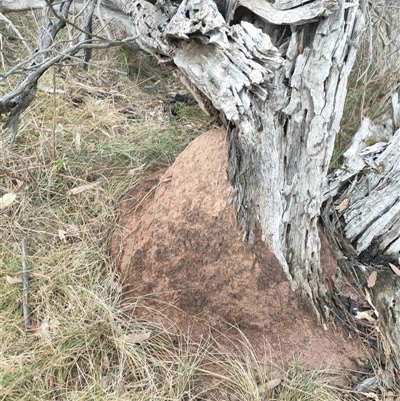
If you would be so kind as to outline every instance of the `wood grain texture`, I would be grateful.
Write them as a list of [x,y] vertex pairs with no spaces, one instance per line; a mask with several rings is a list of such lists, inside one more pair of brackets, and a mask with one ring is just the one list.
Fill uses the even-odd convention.
[[0,0],[0,12],[5,13],[7,13],[17,11],[28,11],[34,9],[39,9],[43,8],[46,4],[44,0]]
[[299,1],[283,2],[279,2],[273,5],[265,0],[239,0],[238,5],[240,5],[247,8],[268,22],[275,25],[300,25],[314,21],[319,18],[328,16],[338,9],[340,1],[336,0],[319,0],[304,2]]
[[[340,211],[335,219],[335,229],[343,233],[346,240],[352,244],[357,256],[363,253],[372,261],[376,258],[388,257],[395,263],[399,263],[400,250],[400,128],[393,134],[373,124],[369,119],[365,119],[348,149],[344,154],[345,159],[343,168],[327,178],[329,182],[324,198],[332,197],[337,205],[347,198],[349,205],[344,210]],[[371,141],[377,142],[368,146]],[[390,127],[394,127],[393,123],[388,125]]]
[[398,301],[400,296],[400,277],[395,275],[390,269],[378,272],[376,285],[372,288],[373,302],[379,316],[378,322],[380,331],[383,336],[383,345],[385,350],[386,364],[386,368],[388,372],[393,371],[393,363],[398,371],[400,368],[400,325],[397,323],[400,315],[400,305]]

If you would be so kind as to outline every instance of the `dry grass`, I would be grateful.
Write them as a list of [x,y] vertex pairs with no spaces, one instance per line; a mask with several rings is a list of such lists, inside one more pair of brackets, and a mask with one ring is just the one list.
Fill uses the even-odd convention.
[[348,89],[340,131],[337,136],[335,149],[332,162],[333,168],[341,163],[341,157],[364,118],[368,117],[374,120],[384,119],[390,117],[391,98],[392,94],[400,90],[400,32],[398,21],[400,14],[398,0],[371,0],[369,4],[366,21],[366,29],[360,44],[355,65],[349,78]]
[[[69,400],[136,399],[140,400],[181,399],[185,392],[193,393],[194,372],[205,353],[202,346],[192,347],[189,340],[182,337],[179,347],[174,347],[167,332],[148,326],[139,325],[125,313],[132,306],[121,302],[122,289],[108,251],[110,233],[115,225],[118,201],[123,194],[156,170],[171,164],[178,153],[210,124],[210,118],[199,112],[194,116],[171,117],[166,113],[168,93],[181,90],[167,68],[155,70],[145,57],[122,50],[115,50],[97,54],[89,71],[85,74],[78,66],[70,65],[56,68],[45,75],[40,83],[65,92],[57,94],[40,91],[33,105],[22,118],[19,135],[11,151],[8,146],[8,132],[2,132],[0,156],[1,163],[0,194],[17,194],[14,202],[0,212],[0,306],[1,400]],[[28,237],[30,331],[25,333],[21,304],[21,283],[11,284],[10,279],[21,277],[21,241]],[[135,332],[152,334],[143,344],[135,344]],[[128,66],[136,63],[143,74],[127,77]],[[4,49],[13,61],[18,57],[6,44]],[[5,81],[3,91],[10,89],[13,82]]]
[[[306,372],[297,361],[286,370],[279,369],[279,387],[268,373],[263,361],[258,361],[245,338],[237,355],[228,354],[210,339],[196,345],[183,335],[173,337],[162,328],[137,322],[129,315],[135,300],[122,302],[122,285],[118,279],[108,250],[110,234],[117,221],[116,212],[120,197],[156,170],[170,164],[187,143],[210,126],[210,120],[197,109],[181,105],[175,106],[174,117],[165,112],[165,100],[169,93],[182,90],[167,68],[156,67],[145,57],[123,48],[96,55],[87,74],[72,64],[50,70],[42,80],[43,84],[62,90],[63,94],[39,92],[38,97],[22,118],[19,137],[11,151],[8,147],[7,132],[2,133],[0,148],[0,197],[8,193],[17,194],[14,202],[0,212],[0,400],[97,400],[281,400],[339,400],[339,394],[328,386],[331,376],[323,372]],[[11,279],[21,277],[21,241],[28,237],[30,331],[25,332],[21,303],[22,283],[12,283]],[[3,44],[4,54],[13,62],[24,55]],[[12,82],[7,81],[1,85],[3,91],[11,88]],[[32,17],[32,28],[25,27],[30,33],[37,24]],[[2,58],[4,68],[8,61]]]
[[[276,350],[272,350],[269,344],[265,340],[264,347],[264,356],[261,361],[256,355],[252,346],[245,336],[240,332],[242,340],[238,343],[232,344],[235,349],[234,353],[225,351],[217,343],[212,350],[211,356],[207,360],[208,364],[213,364],[212,373],[208,371],[213,383],[219,378],[218,389],[212,392],[213,400],[231,400],[262,401],[266,400],[287,401],[337,401],[343,398],[345,393],[337,389],[332,383],[340,377],[337,372],[321,369],[314,371],[306,370],[300,360],[295,359],[287,366],[279,366],[270,361]],[[218,375],[214,372],[224,372]]]

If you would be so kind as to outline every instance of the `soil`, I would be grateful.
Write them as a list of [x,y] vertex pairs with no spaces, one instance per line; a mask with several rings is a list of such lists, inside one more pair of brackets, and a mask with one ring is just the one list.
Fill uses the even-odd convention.
[[[113,236],[112,251],[126,286],[126,296],[137,297],[137,306],[132,312],[137,319],[163,324],[168,330],[189,333],[196,338],[212,334],[228,347],[240,339],[240,331],[246,336],[258,356],[266,355],[281,366],[297,356],[308,368],[352,369],[354,358],[362,357],[364,353],[359,343],[332,325],[325,331],[301,306],[293,292],[277,260],[258,234],[254,244],[244,243],[236,222],[233,207],[227,203],[231,189],[226,173],[227,167],[225,133],[220,130],[212,130],[195,139],[168,169],[131,191],[122,202],[120,227]],[[338,268],[324,238],[322,238],[322,266],[326,277],[331,278]]]

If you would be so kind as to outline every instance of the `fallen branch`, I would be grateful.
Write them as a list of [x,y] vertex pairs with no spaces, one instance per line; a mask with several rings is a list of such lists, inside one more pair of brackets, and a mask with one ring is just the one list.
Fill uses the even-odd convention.
[[[27,61],[20,63],[7,73],[0,75],[2,81],[12,74],[19,73],[23,75],[14,90],[0,98],[0,114],[7,114],[4,122],[3,129],[12,128],[12,135],[10,141],[11,148],[18,133],[19,116],[26,110],[35,98],[39,79],[52,66],[59,63],[68,58],[74,57],[78,52],[83,50],[85,55],[84,62],[88,62],[93,49],[102,49],[122,45],[138,38],[127,37],[123,40],[108,41],[91,32],[91,22],[94,11],[94,2],[88,10],[82,9],[87,12],[84,29],[79,28],[76,24],[68,22],[68,17],[72,3],[72,0],[61,3],[56,11],[50,2],[46,1],[46,5],[43,14],[43,19],[44,25],[40,37],[38,48],[29,58]],[[58,34],[68,23],[76,29],[82,32],[83,38],[79,43],[71,44],[67,48],[60,51],[59,46],[61,42],[56,42],[55,39]],[[0,3],[0,11],[2,4]]]
[[29,46],[27,42],[23,37],[19,31],[11,21],[7,18],[0,12],[0,20],[2,20],[9,25],[12,30],[14,31],[17,36],[21,41],[21,42],[28,51],[30,53],[32,53],[32,51]]
[[27,247],[28,239],[24,238],[22,242],[22,272],[23,286],[22,307],[23,305],[24,325],[26,334],[29,330],[31,325],[29,308],[28,303],[29,281],[28,269],[27,256]]

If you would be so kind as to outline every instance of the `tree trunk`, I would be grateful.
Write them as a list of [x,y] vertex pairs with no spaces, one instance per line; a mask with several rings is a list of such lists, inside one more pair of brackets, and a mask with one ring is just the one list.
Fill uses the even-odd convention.
[[[400,129],[393,134],[389,130],[379,129],[369,119],[365,119],[357,133],[353,138],[352,143],[344,155],[345,161],[344,167],[328,177],[329,186],[325,195],[325,199],[333,199],[336,208],[330,208],[329,213],[332,217],[331,223],[335,232],[342,235],[342,244],[346,241],[348,254],[367,264],[375,264],[387,261],[399,264],[400,251]],[[381,137],[374,136],[374,131],[378,133]],[[374,145],[367,146],[368,142]]]
[[[221,48],[200,44],[188,43],[174,55],[175,63],[227,118],[230,148],[229,155],[229,174],[233,188],[232,199],[236,208],[239,222],[245,238],[252,241],[254,224],[258,220],[266,241],[278,258],[294,290],[298,291],[320,320],[323,320],[323,306],[328,302],[319,263],[319,239],[317,225],[321,202],[321,182],[326,175],[341,117],[346,90],[347,78],[355,57],[354,45],[363,23],[361,15],[355,7],[346,10],[343,1],[335,12],[332,2],[326,2],[328,7],[322,12],[329,17],[320,18],[310,4],[307,11],[293,13],[280,11],[279,21],[293,25],[276,26],[277,19],[269,18],[272,22],[252,16],[263,29],[263,32],[245,22],[230,28],[231,35],[247,44],[248,61],[269,66],[272,52],[279,47],[279,52],[274,53],[273,77],[264,71],[264,78],[260,85],[243,67],[243,53],[230,46],[230,55],[221,42]],[[252,0],[247,6],[257,10],[263,7]],[[215,70],[214,65],[221,66],[221,70]]]
[[[226,117],[229,137],[229,175],[233,188],[232,199],[236,209],[239,223],[246,239],[252,241],[254,225],[259,222],[265,240],[278,258],[292,286],[309,305],[320,321],[324,319],[324,308],[328,302],[319,262],[320,247],[317,224],[322,200],[321,183],[326,175],[342,113],[346,90],[347,78],[355,58],[355,46],[363,26],[363,17],[354,5],[347,8],[345,2],[319,1],[291,10],[287,4],[287,10],[276,10],[272,5],[255,1],[242,1],[237,4],[251,10],[238,25],[227,26],[211,1],[183,2],[166,29],[167,36],[180,41],[173,55],[174,62],[185,75],[212,103]],[[201,39],[202,43],[190,39],[191,35]],[[202,22],[203,31],[199,32],[198,21]],[[243,21],[252,18],[253,24]]]

